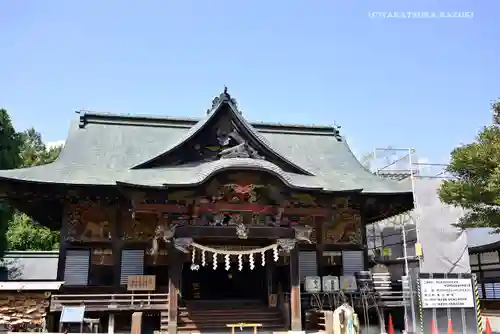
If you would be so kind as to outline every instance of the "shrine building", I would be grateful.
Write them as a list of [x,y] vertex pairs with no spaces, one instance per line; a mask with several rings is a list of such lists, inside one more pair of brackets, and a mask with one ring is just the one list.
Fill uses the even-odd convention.
[[52,293],[49,312],[56,324],[64,307],[84,306],[86,318],[96,318],[109,332],[130,330],[132,314],[152,329],[172,333],[221,328],[234,321],[263,323],[263,327],[301,331],[303,324],[301,292],[305,276],[350,275],[368,269],[365,225],[413,209],[412,191],[398,182],[376,176],[363,167],[355,157],[337,127],[256,123],[249,122],[226,89],[214,101],[202,119],[140,116],[82,112],[72,124],[63,150],[55,162],[42,166],[0,171],[0,195],[14,206],[41,224],[62,232],[57,277],[63,284],[59,291]]

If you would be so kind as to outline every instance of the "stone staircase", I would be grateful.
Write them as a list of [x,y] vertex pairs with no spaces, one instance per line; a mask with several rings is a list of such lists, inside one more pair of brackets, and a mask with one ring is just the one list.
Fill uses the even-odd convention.
[[[241,323],[258,323],[264,326],[259,329],[259,333],[264,332],[283,331],[285,326],[279,309],[269,308],[263,303],[259,301],[229,301],[225,300],[223,301],[192,301],[186,302],[186,307],[179,307],[178,324],[178,331],[183,334],[192,333],[230,333],[230,329],[226,327],[226,324]],[[244,332],[251,332],[251,328],[247,328]]]

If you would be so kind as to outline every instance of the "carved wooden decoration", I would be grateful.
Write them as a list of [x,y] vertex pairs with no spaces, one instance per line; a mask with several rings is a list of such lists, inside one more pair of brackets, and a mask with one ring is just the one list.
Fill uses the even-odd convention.
[[313,217],[308,216],[306,217],[285,217],[290,221],[290,225],[295,229],[295,236],[298,242],[305,243],[316,243],[317,241],[315,222]]
[[337,210],[332,218],[332,222],[326,223],[324,227],[323,243],[330,243],[362,244],[361,231],[361,219],[359,211],[351,208]]
[[121,223],[120,229],[121,233],[120,237],[122,240],[133,241],[145,242],[153,240],[155,236],[155,232],[159,223],[161,223],[161,219],[158,218],[157,214],[151,213],[143,213],[139,212],[133,213],[129,211],[122,212],[120,223]]
[[113,256],[112,249],[94,249],[92,253],[91,263],[95,265],[103,265],[112,266],[113,264]]
[[107,207],[92,203],[84,204],[70,205],[67,214],[68,232],[66,238],[67,241],[98,242],[110,242],[112,238],[112,225],[114,222],[114,218],[115,212],[113,207]]
[[168,253],[166,249],[160,249],[156,255],[152,254],[151,250],[148,250],[146,253],[145,261],[147,265],[152,266],[168,266]]

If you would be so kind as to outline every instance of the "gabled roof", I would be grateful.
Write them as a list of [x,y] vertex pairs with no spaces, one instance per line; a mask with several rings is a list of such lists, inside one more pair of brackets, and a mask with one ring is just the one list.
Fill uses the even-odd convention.
[[270,145],[259,134],[246,120],[239,111],[238,111],[234,101],[227,92],[227,87],[220,96],[214,100],[212,110],[207,113],[207,117],[199,121],[183,136],[172,146],[163,153],[133,168],[141,168],[146,167],[153,161],[160,159],[176,149],[180,148],[191,140],[197,134],[211,125],[211,121],[216,118],[219,114],[228,111],[231,118],[238,122],[241,127],[248,133],[249,138],[257,142],[259,146],[266,150],[286,164],[289,165],[303,174],[311,176],[314,175],[283,156]]
[[[113,186],[119,183],[159,187],[167,185],[194,185],[202,182],[215,173],[229,169],[255,169],[271,173],[281,178],[289,187],[327,191],[354,191],[377,194],[411,193],[411,188],[392,180],[388,180],[372,174],[362,166],[352,153],[344,138],[340,137],[336,128],[331,126],[315,126],[260,123],[249,123],[237,110],[232,101],[223,100],[215,104],[211,114],[202,119],[87,113],[80,115],[80,120],[72,123],[66,143],[58,159],[52,163],[47,165],[21,169],[0,171],[0,179],[45,183]],[[222,104],[229,105],[235,117],[263,148],[297,171],[290,172],[267,160],[230,158],[195,164],[146,168],[151,161],[167,154],[203,129],[220,109]]]

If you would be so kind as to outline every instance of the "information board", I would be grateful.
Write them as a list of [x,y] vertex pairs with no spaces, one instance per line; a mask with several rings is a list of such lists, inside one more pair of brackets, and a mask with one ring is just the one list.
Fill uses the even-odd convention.
[[425,308],[474,308],[474,297],[472,283],[471,279],[420,279],[422,307]]
[[128,276],[127,279],[127,290],[130,291],[154,291],[155,289],[155,275],[136,275],[132,276]]

